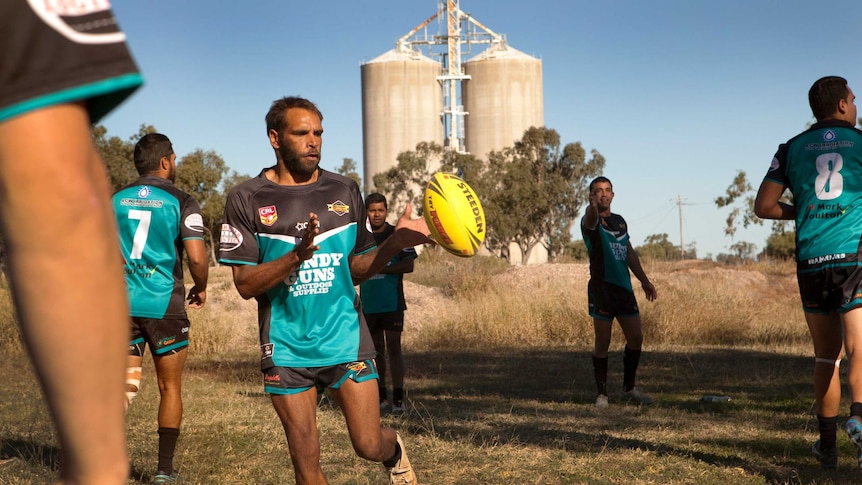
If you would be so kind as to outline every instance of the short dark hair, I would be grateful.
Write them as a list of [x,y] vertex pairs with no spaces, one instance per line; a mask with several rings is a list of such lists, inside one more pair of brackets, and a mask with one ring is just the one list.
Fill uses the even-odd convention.
[[605,182],[609,184],[612,190],[613,186],[611,182],[611,181],[607,178],[603,176],[599,176],[592,180],[589,185],[589,190],[591,193],[596,183]]
[[160,165],[160,160],[164,157],[170,157],[174,152],[170,139],[164,135],[159,133],[145,134],[136,144],[134,150],[134,161],[136,169],[140,175],[148,174],[157,171]]
[[379,193],[372,193],[367,196],[365,200],[365,204],[366,208],[373,203],[383,203],[384,207],[388,210],[388,206],[386,197]]
[[838,76],[827,76],[819,79],[814,83],[810,89],[808,94],[810,107],[817,122],[830,117],[836,112],[840,100],[848,98],[849,90],[846,79]]
[[265,118],[266,123],[267,135],[269,134],[270,130],[274,130],[280,134],[284,128],[286,123],[285,116],[286,111],[291,108],[301,108],[315,113],[322,122],[323,115],[314,103],[307,99],[295,95],[290,97],[283,97],[274,101],[271,106]]

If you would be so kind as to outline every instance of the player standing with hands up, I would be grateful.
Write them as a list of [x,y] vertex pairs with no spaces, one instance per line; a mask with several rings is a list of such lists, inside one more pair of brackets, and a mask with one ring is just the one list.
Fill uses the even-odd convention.
[[649,280],[642,267],[637,253],[631,245],[625,220],[610,210],[614,194],[610,180],[604,177],[598,177],[589,184],[589,204],[581,223],[581,231],[590,256],[590,280],[588,284],[589,313],[594,319],[595,343],[592,360],[597,390],[596,407],[608,407],[607,389],[608,357],[614,318],[618,321],[626,339],[623,362],[624,372],[622,399],[645,405],[653,404],[654,400],[635,386],[636,374],[639,364],[643,339],[642,326],[636,299],[633,291],[629,269],[641,283],[646,298],[653,302],[657,296],[655,287]]

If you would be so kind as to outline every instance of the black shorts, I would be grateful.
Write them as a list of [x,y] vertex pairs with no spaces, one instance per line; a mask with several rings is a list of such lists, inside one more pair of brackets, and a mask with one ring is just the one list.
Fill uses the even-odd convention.
[[639,315],[639,311],[636,299],[633,291],[612,284],[601,282],[597,282],[591,279],[588,284],[588,310],[590,315],[595,318],[606,320],[612,320],[617,317],[634,317]]
[[368,313],[364,314],[369,330],[372,334],[383,330],[401,332],[403,331],[404,317],[404,311],[395,311],[397,312],[375,313]]
[[338,389],[348,379],[358,382],[379,378],[375,360],[367,360],[322,367],[297,368],[281,367],[272,367],[262,370],[264,379],[264,391],[271,394],[287,395],[300,393],[315,387],[319,390],[326,388]]
[[152,353],[160,356],[175,353],[189,345],[189,335],[190,323],[188,319],[156,319],[140,317],[131,317],[131,339],[129,343],[128,356],[143,356],[145,345],[149,345]]
[[838,313],[844,313],[858,307],[862,306],[862,266],[851,265],[813,270],[797,271],[797,278],[804,311],[811,313],[830,313],[834,311]]
[[124,34],[120,31],[107,2],[29,2],[25,0],[5,0],[0,3],[0,121],[38,109],[70,102],[86,100],[92,124],[131,94],[143,81],[126,47]]

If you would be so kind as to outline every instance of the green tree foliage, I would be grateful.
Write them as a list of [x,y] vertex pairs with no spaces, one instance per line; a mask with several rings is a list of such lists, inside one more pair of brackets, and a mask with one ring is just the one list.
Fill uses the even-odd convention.
[[773,258],[786,260],[795,258],[795,233],[791,231],[789,232],[774,232],[767,238],[766,245],[763,256],[766,258]]
[[490,153],[486,171],[481,178],[487,202],[483,200],[488,221],[488,248],[506,256],[509,242],[515,242],[521,251],[521,261],[527,261],[533,248],[539,243],[545,246],[552,261],[563,255],[571,238],[572,228],[588,198],[587,185],[590,180],[601,173],[606,161],[598,151],[592,150],[590,158],[586,159],[586,152],[580,143],[570,143],[561,148],[559,135],[555,130],[544,127],[530,127],[512,148]]
[[352,179],[361,187],[362,183],[361,177],[357,171],[357,165],[355,161],[351,158],[343,158],[343,162],[341,166],[336,168],[337,173]]
[[[741,217],[743,229],[753,224],[763,225],[764,220],[754,215],[754,203],[756,194],[748,181],[744,171],[739,170],[732,182],[728,187],[724,196],[720,196],[715,199],[715,203],[718,208],[733,207],[726,220],[725,234],[732,238],[736,235],[738,221]],[[768,256],[782,258],[789,254],[793,257],[795,250],[795,232],[792,228],[795,221],[783,220],[772,220],[771,233],[766,242]],[[781,201],[793,205],[792,195],[788,191],[781,196]],[[739,255],[735,253],[730,255],[724,254],[719,255],[732,262]]]
[[97,125],[93,127],[92,133],[97,150],[105,165],[113,192],[117,191],[139,178],[134,165],[134,148],[136,143],[143,135],[157,132],[153,126],[141,124],[138,133],[124,140],[116,136],[108,137],[106,128],[102,125]]
[[754,203],[755,195],[744,171],[739,170],[731,184],[727,187],[725,196],[716,197],[715,203],[718,208],[731,207],[731,210],[726,220],[725,234],[733,239],[737,230],[737,222],[741,215],[742,222],[742,226],[746,228],[753,224],[763,225],[763,220],[754,215]]
[[654,234],[647,237],[645,244],[636,248],[637,253],[641,258],[659,261],[673,261],[683,259],[683,255],[687,259],[697,259],[696,248],[694,245],[689,245],[684,254],[680,251],[680,246],[672,244],[667,233]]

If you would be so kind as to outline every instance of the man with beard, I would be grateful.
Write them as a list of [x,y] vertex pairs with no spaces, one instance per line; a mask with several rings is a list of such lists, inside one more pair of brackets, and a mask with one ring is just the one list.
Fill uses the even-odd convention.
[[220,262],[232,266],[234,283],[241,297],[258,301],[263,381],[286,435],[297,484],[326,484],[320,464],[320,441],[315,419],[319,393],[326,389],[341,408],[355,452],[362,458],[383,463],[388,471],[390,484],[416,484],[416,479],[400,436],[393,429],[381,427],[376,379],[375,350],[354,286],[377,273],[402,249],[432,242],[424,219],[411,219],[409,205],[399,219],[392,236],[378,246],[365,224],[366,212],[358,185],[351,179],[319,168],[324,118],[314,103],[301,97],[284,97],[273,102],[266,117],[267,133],[277,164],[262,171],[259,176],[235,187],[228,195],[220,242]]
[[[176,174],[176,157],[169,138],[161,134],[147,134],[137,142],[134,152],[134,162],[140,178],[114,195],[113,202],[117,220],[130,305],[131,329],[127,362],[126,408],[139,392],[142,360],[145,346],[149,345],[154,362],[160,395],[158,418],[158,466],[152,484],[174,483],[179,475],[172,465],[182,417],[181,376],[188,352],[190,324],[185,309],[185,299],[191,308],[199,309],[205,304],[208,273],[208,258],[203,238],[203,222],[199,205],[193,198],[173,185]],[[183,249],[188,256],[188,265],[194,284],[186,296],[182,269]]]

